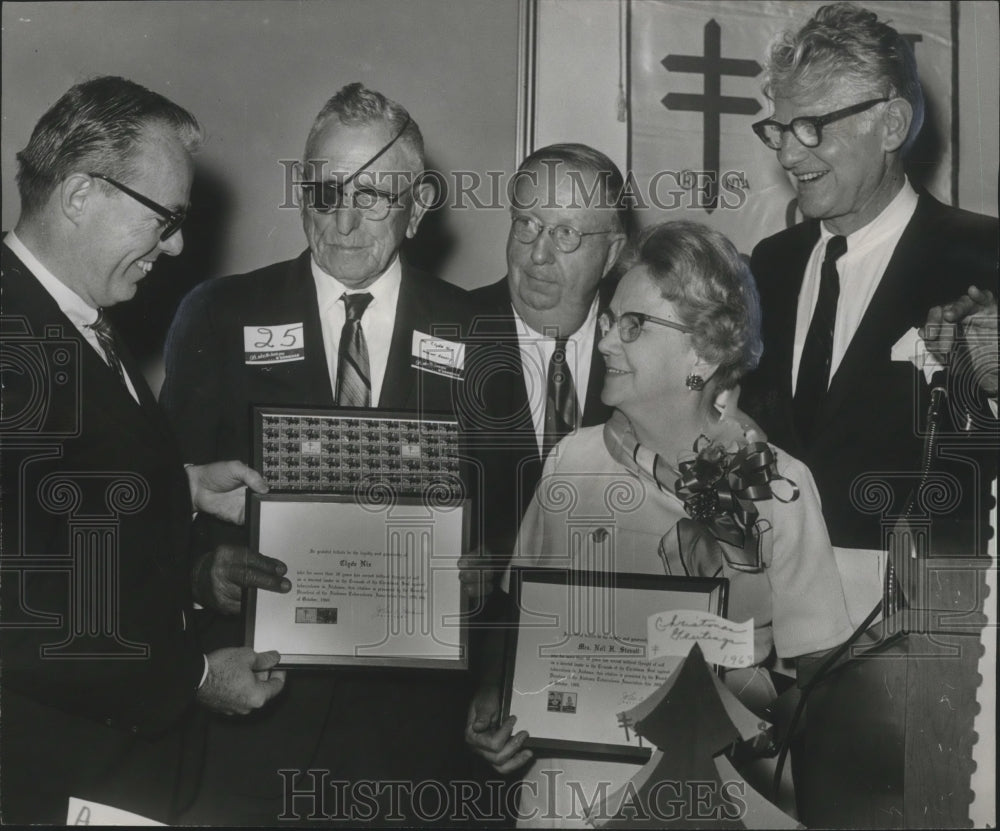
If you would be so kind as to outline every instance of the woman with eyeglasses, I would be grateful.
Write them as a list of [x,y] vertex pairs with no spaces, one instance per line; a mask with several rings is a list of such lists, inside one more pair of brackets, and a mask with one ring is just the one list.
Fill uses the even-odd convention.
[[[738,381],[758,362],[761,353],[759,296],[746,262],[722,234],[691,222],[670,222],[647,229],[621,260],[624,272],[611,303],[599,318],[601,351],[608,365],[601,399],[616,410],[604,426],[585,428],[565,438],[548,458],[543,476],[520,529],[513,565],[729,578],[728,618],[736,622],[754,619],[755,666],[729,673],[726,682],[745,705],[759,714],[776,694],[769,669],[793,672],[789,659],[832,648],[851,635],[843,591],[812,478],[804,464],[768,444],[752,420],[737,409]],[[526,826],[581,824],[580,797],[593,798],[607,781],[610,794],[639,769],[635,764],[538,758],[525,777],[533,786],[523,787],[520,814]],[[476,748],[499,770],[507,773],[530,760],[525,731],[513,735],[509,719]]]

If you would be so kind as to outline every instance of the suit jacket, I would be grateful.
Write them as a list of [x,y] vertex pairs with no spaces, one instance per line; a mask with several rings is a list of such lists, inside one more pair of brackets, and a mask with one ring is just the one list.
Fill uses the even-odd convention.
[[[764,352],[759,367],[744,380],[740,406],[757,419],[772,441],[806,463],[816,479],[832,541],[840,547],[884,549],[884,532],[902,511],[908,494],[919,479],[929,390],[924,374],[909,361],[891,361],[890,349],[909,329],[922,327],[929,308],[963,295],[970,283],[997,291],[998,220],[950,208],[923,193],[832,382],[817,419],[815,439],[806,447],[793,422],[791,375],[796,308],[806,264],[820,234],[819,222],[805,222],[762,241],[754,249],[751,265],[762,300]],[[995,470],[995,452],[983,455],[983,441],[996,443],[996,421],[982,410],[965,384],[964,389],[952,388],[947,410],[950,426],[940,434],[930,474],[948,496],[928,500],[937,504],[917,508],[915,515],[935,520],[931,550],[967,553],[985,546],[989,480]],[[976,429],[969,433],[958,429],[968,420],[965,410],[970,410]]]
[[[475,444],[474,455],[483,462],[485,473],[485,540],[492,553],[503,558],[509,557],[522,518],[540,479],[544,460],[539,451],[522,365],[507,277],[470,293],[477,309],[477,319],[473,329],[468,372],[461,409],[466,413],[475,413],[475,430],[469,430]],[[581,427],[605,423],[613,411],[600,398],[605,372],[605,362],[597,347],[599,337],[595,336]],[[601,308],[609,303],[615,287],[614,281],[606,278],[599,290]]]
[[2,809],[5,822],[65,822],[68,796],[86,797],[166,820],[180,760],[180,724],[192,702],[203,671],[203,657],[193,631],[186,631],[184,613],[190,603],[187,563],[191,505],[189,488],[176,446],[138,367],[120,343],[121,358],[142,401],[139,405],[22,262],[4,245],[2,249],[4,371],[2,495],[3,504],[2,647]]
[[[278,705],[240,725],[216,719],[210,729],[206,779],[201,798],[187,821],[212,823],[219,821],[275,824],[283,806],[284,781],[276,772],[281,768],[325,767],[337,780],[441,780],[459,777],[466,762],[462,734],[471,691],[463,674],[350,669],[340,672],[295,670]],[[297,258],[246,274],[215,279],[196,287],[182,302],[167,339],[166,376],[160,400],[179,437],[186,461],[197,463],[232,458],[251,462],[251,409],[252,405],[334,407],[309,250]],[[404,266],[380,407],[415,412],[454,412],[452,383],[461,383],[411,367],[412,332],[434,333],[442,325],[453,326],[456,340],[467,330],[471,314],[465,291]],[[243,326],[273,326],[302,323],[305,353],[302,360],[263,366],[245,362]],[[222,540],[247,543],[246,530],[199,518],[201,550]],[[237,619],[228,618],[229,625],[205,636],[216,641],[241,642],[244,630]],[[420,819],[402,808],[410,823]],[[283,552],[263,552],[280,558]]]

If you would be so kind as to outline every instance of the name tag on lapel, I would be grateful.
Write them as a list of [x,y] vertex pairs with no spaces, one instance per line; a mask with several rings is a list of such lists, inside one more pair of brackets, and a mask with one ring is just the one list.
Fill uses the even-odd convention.
[[464,360],[465,344],[437,338],[415,330],[412,336],[412,347],[411,366],[419,370],[425,371],[461,380],[464,370]]
[[269,326],[244,326],[244,337],[245,365],[271,365],[304,360],[305,356],[303,326],[302,322]]

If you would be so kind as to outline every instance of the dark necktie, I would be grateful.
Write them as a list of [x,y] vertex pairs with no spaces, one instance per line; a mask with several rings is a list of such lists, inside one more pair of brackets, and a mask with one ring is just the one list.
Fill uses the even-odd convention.
[[840,289],[837,260],[847,252],[847,238],[837,235],[828,241],[822,266],[818,299],[807,334],[800,362],[794,399],[794,411],[797,430],[804,444],[811,444],[816,419],[829,386],[833,346],[834,329]]
[[346,306],[346,318],[341,334],[339,349],[335,397],[337,406],[364,407],[371,407],[371,387],[368,351],[361,325],[361,319],[365,310],[374,297],[368,293],[350,294],[346,293],[341,296]]
[[566,354],[567,338],[556,340],[556,346],[548,367],[544,436],[543,441],[543,457],[547,457],[550,451],[561,438],[574,430],[577,422],[577,406],[576,391]]
[[115,371],[125,388],[129,388],[125,373],[115,343],[115,337],[113,329],[106,317],[103,309],[99,309],[97,320],[89,326],[96,335],[98,342],[106,357],[109,366]]

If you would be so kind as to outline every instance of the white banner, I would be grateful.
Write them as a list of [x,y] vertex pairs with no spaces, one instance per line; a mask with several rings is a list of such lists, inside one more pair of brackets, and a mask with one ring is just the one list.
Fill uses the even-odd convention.
[[[758,241],[802,219],[796,210],[793,190],[776,159],[751,130],[751,123],[771,115],[770,103],[762,93],[763,60],[769,43],[778,32],[801,27],[824,2],[778,2],[774,0],[632,0],[630,6],[630,83],[629,166],[633,172],[635,193],[651,210],[639,212],[642,224],[681,218],[704,222],[727,234],[747,254]],[[952,134],[953,68],[952,5],[947,1],[918,3],[866,2],[864,6],[888,21],[913,43],[927,103],[927,114],[921,136],[910,157],[911,176],[944,202],[953,203]]]

